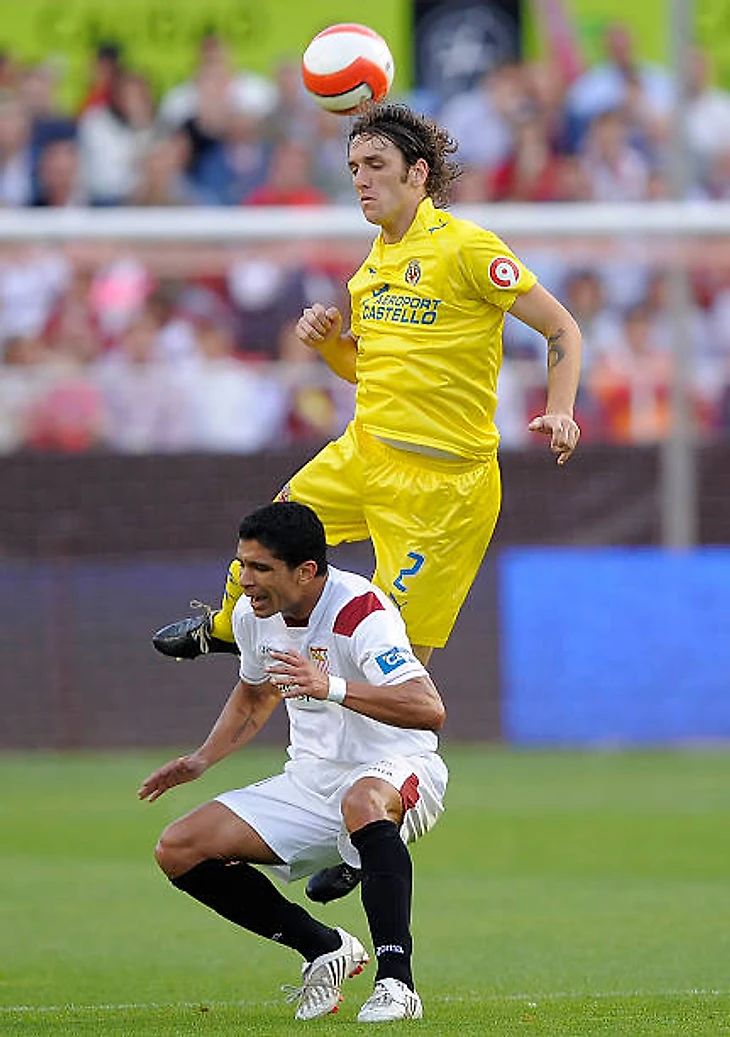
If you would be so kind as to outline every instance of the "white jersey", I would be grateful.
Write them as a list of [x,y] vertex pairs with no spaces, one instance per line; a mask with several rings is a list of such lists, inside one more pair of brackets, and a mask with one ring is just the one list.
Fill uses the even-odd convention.
[[[415,677],[426,676],[428,672],[414,656],[400,614],[384,593],[364,577],[329,566],[323,592],[305,627],[288,627],[280,613],[265,619],[256,618],[246,595],[239,598],[233,613],[233,630],[241,655],[240,678],[248,684],[262,684],[268,679],[267,666],[271,665],[270,652],[293,650],[310,659],[326,673],[349,680],[381,686],[396,685]],[[382,757],[431,753],[437,749],[438,739],[431,731],[397,728],[362,715],[333,702],[305,697],[285,700],[290,722],[290,742],[288,753],[292,760],[319,760],[347,765],[365,764]]]

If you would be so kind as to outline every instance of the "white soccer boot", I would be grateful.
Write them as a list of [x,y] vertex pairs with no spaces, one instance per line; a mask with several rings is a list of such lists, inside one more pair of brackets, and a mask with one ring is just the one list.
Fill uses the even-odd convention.
[[423,1012],[420,997],[415,991],[411,991],[404,983],[393,978],[386,978],[376,982],[373,993],[363,1005],[357,1017],[357,1022],[387,1022],[405,1019],[421,1019]]
[[302,966],[302,985],[298,987],[286,986],[282,988],[287,994],[287,1002],[297,1002],[295,1020],[309,1020],[337,1011],[342,998],[341,987],[345,979],[359,974],[370,959],[365,949],[357,939],[337,926],[337,932],[341,935],[342,943],[340,948],[317,957],[313,961]]

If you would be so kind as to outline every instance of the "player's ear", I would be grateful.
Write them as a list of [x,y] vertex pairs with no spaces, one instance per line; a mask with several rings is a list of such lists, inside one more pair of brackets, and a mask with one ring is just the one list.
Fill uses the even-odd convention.
[[297,579],[300,584],[305,584],[315,577],[317,572],[317,563],[314,561],[308,561],[301,564],[298,568],[298,575]]
[[411,182],[418,186],[424,186],[428,177],[428,166],[424,159],[420,158],[409,168],[409,178]]

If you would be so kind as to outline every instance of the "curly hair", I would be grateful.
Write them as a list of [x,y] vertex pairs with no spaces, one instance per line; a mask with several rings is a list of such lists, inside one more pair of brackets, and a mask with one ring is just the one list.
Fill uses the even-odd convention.
[[446,131],[426,116],[418,115],[404,104],[373,104],[357,117],[351,127],[348,140],[350,144],[358,136],[375,136],[389,141],[401,152],[408,167],[412,166],[420,157],[425,161],[429,169],[425,190],[437,206],[448,204],[449,188],[461,172],[459,165],[447,158],[456,152],[458,144]]

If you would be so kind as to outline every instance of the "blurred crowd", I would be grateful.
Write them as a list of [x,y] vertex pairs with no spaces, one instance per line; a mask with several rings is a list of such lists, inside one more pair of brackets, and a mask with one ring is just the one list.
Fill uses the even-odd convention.
[[[344,284],[353,264],[333,254],[327,263],[240,253],[221,268],[187,277],[172,277],[138,255],[123,253],[97,264],[79,261],[60,248],[0,250],[0,452],[25,449],[150,451],[225,450],[245,452],[338,434],[352,410],[352,389],[336,380],[297,340],[293,328],[303,306],[315,299],[347,308]],[[116,44],[101,44],[93,56],[87,88],[74,113],[57,103],[59,84],[53,64],[24,65],[10,53],[0,54],[0,207],[126,206],[356,205],[344,152],[348,121],[321,111],[302,89],[298,61],[283,60],[268,78],[235,66],[224,40],[210,34],[201,40],[192,76],[158,97]],[[459,140],[460,175],[452,202],[650,201],[669,197],[674,85],[668,70],[639,60],[626,27],[614,24],[605,31],[603,60],[592,68],[564,73],[548,60],[507,64],[485,73],[469,90],[446,99],[416,93],[403,99],[434,116]],[[666,433],[672,372],[672,288],[667,271],[649,262],[596,260],[572,264],[546,252],[532,256],[519,254],[576,315],[586,339],[585,374],[579,407],[586,436],[609,442],[655,442]],[[696,268],[685,331],[693,350],[692,394],[699,427],[712,435],[730,433],[730,263]],[[730,93],[715,85],[707,54],[692,50],[686,127],[690,158],[687,199],[730,199]],[[544,342],[508,319],[499,417],[506,443],[521,445],[544,378]]]

